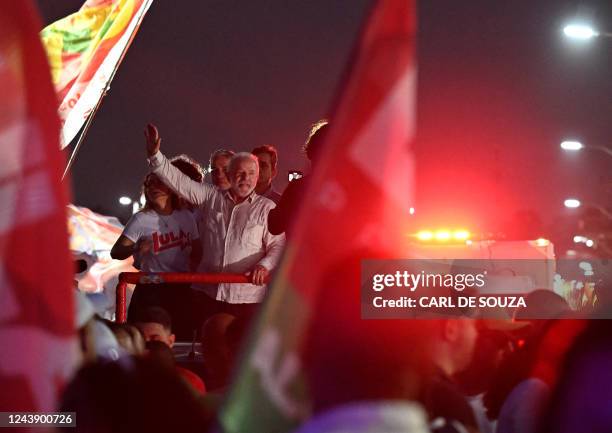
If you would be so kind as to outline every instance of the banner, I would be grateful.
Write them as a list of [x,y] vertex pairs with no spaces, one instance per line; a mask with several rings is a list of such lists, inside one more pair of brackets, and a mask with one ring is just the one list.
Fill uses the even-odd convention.
[[76,206],[71,204],[67,206],[68,220],[68,225],[70,237],[70,250],[76,253],[83,253],[92,256],[98,256],[102,254],[110,254],[110,251],[122,232],[124,227],[116,217],[105,216],[94,212],[87,208]]
[[[415,58],[416,18],[415,0],[380,0],[373,8],[356,46],[330,120],[329,130],[314,168],[307,195],[295,216],[296,221],[283,258],[226,404],[220,416],[220,424],[224,432],[289,432],[309,416],[309,401],[301,380],[301,351],[309,321],[318,321],[313,306],[319,292],[322,279],[339,260],[364,248],[375,248],[398,254],[409,244],[406,236],[413,194],[414,161],[410,147],[415,132],[416,70]],[[349,296],[360,296],[357,288]]]
[[[110,318],[115,313],[116,288],[118,281],[118,275],[122,272],[139,272],[133,265],[133,257],[122,260],[115,260],[111,258],[110,253],[112,247],[123,231],[123,226],[116,217],[105,216],[94,212],[87,208],[68,205],[68,227],[70,239],[70,249],[74,258],[82,259],[87,262],[88,268],[85,272],[77,276],[78,286],[81,291],[92,293],[103,293],[105,302],[103,306],[98,305],[99,308],[104,307],[104,311],[98,311],[103,317]],[[130,289],[128,298],[132,293]]]
[[59,103],[58,111],[62,124],[61,147],[66,148],[77,134],[106,90],[116,70],[135,35],[144,16],[153,0],[87,0],[78,12],[57,21],[43,29],[40,35],[46,50]]
[[74,325],[72,276],[73,270],[69,252],[66,219],[67,192],[60,179],[65,162],[58,143],[60,125],[56,110],[56,98],[48,71],[47,62],[38,34],[41,25],[31,1],[24,0],[5,3],[0,18],[0,159],[0,263],[0,387],[0,412],[52,411],[56,409],[58,394],[62,385],[75,367],[78,348]]

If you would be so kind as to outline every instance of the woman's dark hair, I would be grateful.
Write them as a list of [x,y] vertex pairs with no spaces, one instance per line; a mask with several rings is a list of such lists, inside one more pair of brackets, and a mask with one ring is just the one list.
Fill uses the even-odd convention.
[[[184,154],[173,157],[169,162],[191,179],[202,184],[204,177],[204,172],[199,163],[189,156]],[[150,173],[144,178],[142,186],[141,192],[145,197],[145,204],[141,210],[142,211],[148,211],[153,209],[152,205],[145,193],[145,187],[147,182],[154,173]],[[173,210],[177,210],[183,207],[179,196],[172,190],[170,191],[171,203]]]
[[[142,185],[141,190],[141,194],[143,194],[145,198],[145,205],[141,208],[140,212],[144,212],[154,210],[153,204],[152,203],[147,196],[146,191],[146,186],[148,182],[150,182],[153,176],[158,177],[154,173],[150,173],[145,176]],[[171,190],[169,194],[170,196],[170,202],[173,210],[177,210],[180,209],[180,203],[178,195]]]
[[200,164],[188,155],[182,154],[174,157],[170,159],[170,163],[176,167],[184,174],[191,178],[193,180],[199,183],[202,183],[204,179],[204,172]]

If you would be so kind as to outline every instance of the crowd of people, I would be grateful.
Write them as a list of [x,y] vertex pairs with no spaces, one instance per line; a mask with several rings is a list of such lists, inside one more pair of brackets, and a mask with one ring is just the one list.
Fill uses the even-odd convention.
[[[116,260],[133,256],[136,267],[145,272],[223,272],[246,275],[247,283],[137,285],[128,310],[128,323],[120,324],[99,318],[83,293],[77,293],[78,326],[84,365],[63,393],[61,410],[78,412],[77,429],[84,431],[204,431],[215,427],[217,415],[230,384],[240,348],[268,291],[267,284],[291,235],[291,220],[307,188],[308,177],[291,182],[281,195],[271,185],[278,172],[278,153],[274,146],[264,145],[245,153],[222,149],[211,154],[208,171],[212,183],[205,181],[204,170],[190,157],[167,158],[161,151],[161,137],[156,127],[149,124],[145,131],[147,159],[150,170],[142,185],[147,204],[129,220],[111,253]],[[568,319],[569,305],[552,291],[540,290],[530,293],[529,309],[517,309],[513,318],[490,320],[465,315],[433,320],[362,320],[359,294],[361,257],[376,257],[375,251],[360,251],[342,261],[322,279],[325,295],[319,298],[303,347],[304,369],[311,402],[308,418],[296,421],[296,432],[479,432],[484,433],[591,432],[612,430],[609,362],[612,358],[612,340],[608,322]],[[199,340],[204,364],[193,370],[177,363],[173,350],[177,339],[184,341]],[[325,121],[314,124],[306,144],[307,157],[314,163],[328,129]],[[545,309],[547,319],[534,320],[540,307]]]

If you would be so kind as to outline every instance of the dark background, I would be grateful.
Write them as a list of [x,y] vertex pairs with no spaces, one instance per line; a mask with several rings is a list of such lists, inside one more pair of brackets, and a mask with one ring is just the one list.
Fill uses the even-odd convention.
[[[462,1],[429,0],[419,2],[418,66],[418,106],[416,227],[465,226],[474,232],[527,229],[552,237],[561,226],[571,230],[576,211],[563,210],[562,201],[570,195],[605,206],[609,205],[612,159],[599,152],[563,153],[558,142],[571,136],[585,143],[612,146],[612,39],[601,39],[579,44],[562,38],[562,24],[578,15],[586,18],[601,29],[612,29],[612,6],[609,1],[495,0]],[[72,172],[74,202],[108,214],[127,216],[116,200],[122,195],[136,196],[146,169],[142,129],[151,120],[159,126],[166,155],[186,153],[203,162],[216,147],[246,150],[265,143],[275,144],[280,150],[280,173],[274,185],[281,190],[286,184],[287,170],[305,167],[300,150],[309,124],[326,115],[353,43],[371,2],[366,0],[326,1],[155,1],[151,7],[95,119]],[[45,25],[79,9],[82,0],[37,0]]]

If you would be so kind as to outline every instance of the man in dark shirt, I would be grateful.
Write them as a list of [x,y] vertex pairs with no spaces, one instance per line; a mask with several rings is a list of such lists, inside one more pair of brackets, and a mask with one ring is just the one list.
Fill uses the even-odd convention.
[[[285,232],[290,237],[291,223],[298,210],[301,203],[303,202],[309,181],[309,176],[294,180],[289,183],[279,200],[276,207],[269,212],[268,219],[268,229],[271,234],[277,235]],[[304,146],[304,150],[313,167],[319,151],[327,135],[329,123],[325,120],[321,120],[312,126],[307,140]]]

